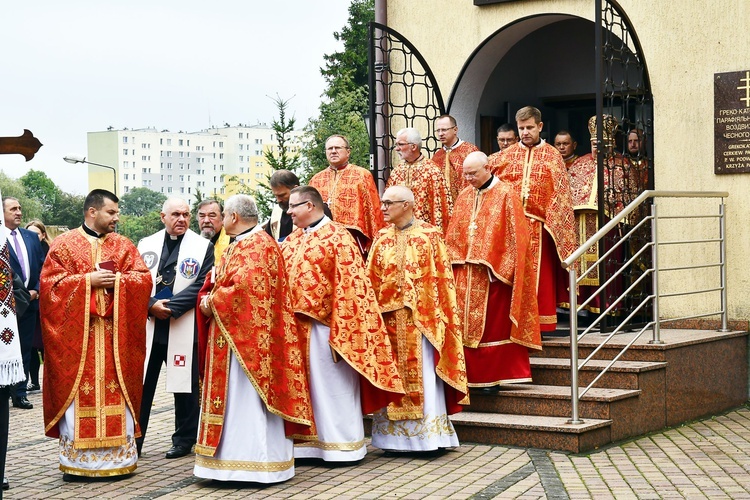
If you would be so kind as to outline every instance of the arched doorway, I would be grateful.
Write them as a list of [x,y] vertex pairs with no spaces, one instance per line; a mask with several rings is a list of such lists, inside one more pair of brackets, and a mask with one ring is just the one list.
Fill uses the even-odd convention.
[[[523,106],[532,105],[541,109],[544,123],[543,137],[551,139],[550,134],[561,128],[571,129],[585,149],[588,136],[580,136],[586,127],[586,120],[595,113],[596,84],[594,76],[594,29],[591,21],[567,15],[547,14],[518,20],[498,30],[480,44],[464,65],[451,92],[447,106],[448,111],[458,119],[463,137],[474,141],[487,153],[495,152],[494,129],[502,123],[513,122],[514,113]],[[582,128],[575,126],[581,116]]]

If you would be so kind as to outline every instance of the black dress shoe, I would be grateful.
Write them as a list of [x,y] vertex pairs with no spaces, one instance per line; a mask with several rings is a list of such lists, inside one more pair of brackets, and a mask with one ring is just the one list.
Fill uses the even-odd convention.
[[187,455],[191,453],[191,447],[188,447],[180,445],[175,445],[167,451],[165,458],[169,459],[173,459],[180,458]]
[[8,490],[9,488],[9,482],[7,478],[3,477],[2,484],[2,490]]
[[33,405],[32,403],[28,401],[27,397],[23,397],[19,398],[12,398],[12,406],[16,408],[25,409],[33,409]]
[[39,384],[29,384],[27,387],[27,393],[32,393],[41,392],[41,389]]

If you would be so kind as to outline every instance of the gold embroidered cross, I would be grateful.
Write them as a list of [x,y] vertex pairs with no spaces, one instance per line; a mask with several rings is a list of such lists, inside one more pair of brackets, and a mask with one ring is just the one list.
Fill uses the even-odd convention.
[[223,336],[219,336],[215,341],[219,348],[223,348],[226,344],[227,343]]
[[222,404],[223,403],[220,397],[217,396],[212,402],[213,405],[218,409]]
[[119,384],[117,384],[115,380],[111,380],[107,385],[106,387],[110,390],[111,393],[114,393],[119,386]]
[[95,388],[91,385],[90,385],[88,381],[85,381],[83,385],[79,388],[85,395],[89,395],[89,393]]

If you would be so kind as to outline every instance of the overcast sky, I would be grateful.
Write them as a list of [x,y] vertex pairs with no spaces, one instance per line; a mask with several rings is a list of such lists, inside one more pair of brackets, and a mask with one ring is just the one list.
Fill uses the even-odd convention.
[[14,179],[32,169],[45,171],[63,190],[84,195],[87,191],[87,167],[65,163],[61,158],[67,154],[87,156],[87,132],[126,127],[195,131],[212,125],[270,123],[277,108],[267,96],[293,98],[290,104],[300,128],[315,114],[325,85],[318,69],[324,64],[323,56],[343,48],[332,36],[346,25],[350,0],[129,0],[125,1],[65,0],[26,0],[3,2],[0,33],[0,136],[18,136],[27,128],[45,145],[28,164],[20,155],[0,155],[0,169]]

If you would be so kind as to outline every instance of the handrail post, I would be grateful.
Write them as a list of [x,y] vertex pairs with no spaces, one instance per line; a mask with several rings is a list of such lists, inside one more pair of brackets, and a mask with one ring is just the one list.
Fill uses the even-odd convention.
[[720,241],[720,269],[721,303],[722,317],[721,315],[722,326],[720,331],[724,332],[728,332],[728,307],[726,271],[726,231],[725,208],[724,200],[722,197],[719,207],[719,219]]
[[651,214],[652,218],[651,225],[652,257],[652,292],[654,297],[652,307],[653,335],[650,344],[662,344],[660,337],[660,322],[659,299],[659,274],[658,251],[658,216],[656,199],[651,205]]
[[571,419],[567,422],[570,424],[579,424],[583,423],[579,416],[578,381],[578,345],[577,306],[577,275],[575,265],[570,267],[569,274],[570,334],[570,351],[571,373],[571,396],[572,412]]

